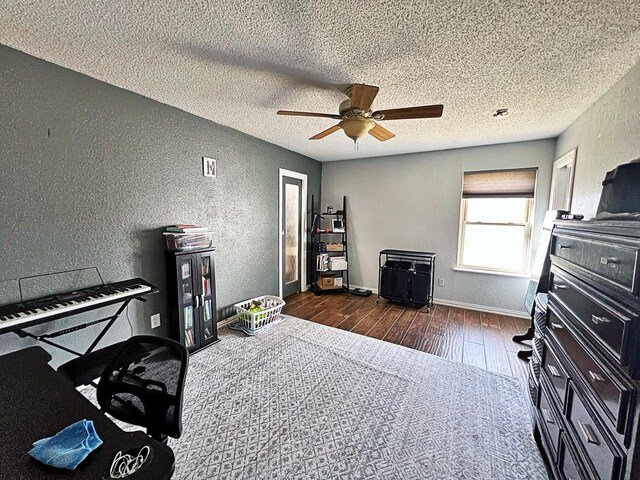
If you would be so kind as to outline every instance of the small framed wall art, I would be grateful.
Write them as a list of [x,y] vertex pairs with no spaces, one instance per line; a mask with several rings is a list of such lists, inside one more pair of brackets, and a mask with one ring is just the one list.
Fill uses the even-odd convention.
[[217,169],[216,160],[211,158],[205,157],[203,155],[202,159],[203,175],[206,177],[216,177]]

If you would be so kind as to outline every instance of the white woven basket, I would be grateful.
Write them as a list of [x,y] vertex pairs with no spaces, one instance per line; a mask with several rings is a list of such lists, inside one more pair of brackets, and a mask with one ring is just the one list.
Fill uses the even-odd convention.
[[[237,327],[246,333],[252,335],[264,328],[272,324],[280,319],[282,309],[286,303],[282,299],[276,296],[266,295],[254,298],[238,303],[234,305],[238,318],[238,323]],[[250,312],[248,309],[253,301],[260,300],[266,308],[262,311],[258,312]]]

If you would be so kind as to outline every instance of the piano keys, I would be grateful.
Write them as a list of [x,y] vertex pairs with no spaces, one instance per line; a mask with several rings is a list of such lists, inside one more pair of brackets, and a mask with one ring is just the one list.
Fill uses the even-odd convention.
[[141,297],[158,291],[156,287],[140,278],[134,279],[72,291],[22,302],[0,306],[0,334],[18,330],[79,313]]

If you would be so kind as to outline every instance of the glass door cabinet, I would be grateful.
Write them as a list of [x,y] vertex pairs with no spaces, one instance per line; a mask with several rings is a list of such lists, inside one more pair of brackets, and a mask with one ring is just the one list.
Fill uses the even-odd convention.
[[182,343],[192,352],[217,341],[217,323],[214,264],[213,249],[193,251],[175,251],[167,252],[168,268],[168,287],[171,316],[171,334],[172,338]]

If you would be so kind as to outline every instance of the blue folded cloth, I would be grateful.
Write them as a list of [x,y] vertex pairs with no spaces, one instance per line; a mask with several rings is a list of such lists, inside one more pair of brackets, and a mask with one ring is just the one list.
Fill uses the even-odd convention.
[[74,469],[94,450],[103,443],[97,434],[94,425],[92,421],[84,419],[66,427],[55,435],[51,437],[44,438],[33,443],[32,449],[28,452],[29,455],[45,464],[59,468]]

